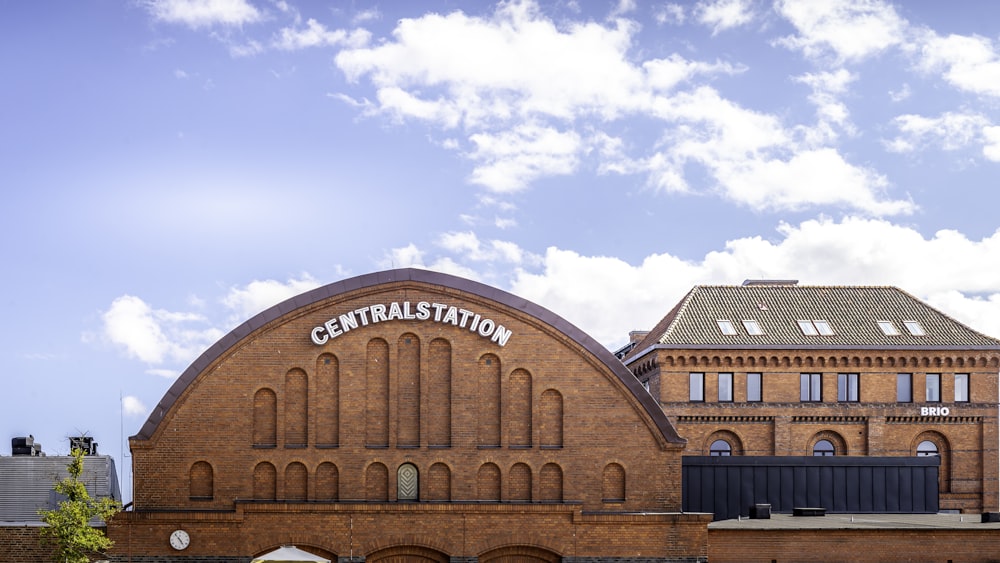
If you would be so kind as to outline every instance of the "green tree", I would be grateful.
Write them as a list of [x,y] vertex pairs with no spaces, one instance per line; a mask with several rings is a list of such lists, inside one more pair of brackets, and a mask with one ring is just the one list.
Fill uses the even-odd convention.
[[80,479],[84,465],[84,452],[80,449],[73,449],[71,453],[72,459],[68,466],[68,477],[55,484],[54,491],[65,497],[54,510],[40,510],[39,514],[47,526],[41,529],[42,540],[56,545],[53,561],[68,563],[89,563],[90,559],[89,555],[102,553],[111,548],[113,543],[102,530],[91,526],[90,522],[96,517],[105,522],[120,509],[120,502],[110,498],[93,499]]

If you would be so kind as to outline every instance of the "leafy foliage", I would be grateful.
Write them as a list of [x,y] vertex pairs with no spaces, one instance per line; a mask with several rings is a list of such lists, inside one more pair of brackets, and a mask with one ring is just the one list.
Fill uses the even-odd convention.
[[89,563],[89,554],[101,553],[111,548],[113,543],[103,531],[90,525],[91,520],[98,518],[105,522],[121,508],[119,501],[110,498],[92,499],[80,478],[84,465],[84,450],[74,448],[71,453],[72,459],[68,466],[69,477],[55,484],[54,491],[65,497],[54,510],[39,510],[40,517],[48,526],[40,530],[43,540],[55,544],[56,550],[53,556],[54,561],[66,563]]

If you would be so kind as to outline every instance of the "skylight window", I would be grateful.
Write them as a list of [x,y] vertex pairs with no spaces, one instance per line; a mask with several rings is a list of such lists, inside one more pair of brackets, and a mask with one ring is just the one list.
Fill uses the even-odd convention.
[[733,335],[737,334],[735,326],[730,320],[718,320],[717,322],[720,329],[723,335]]
[[918,336],[922,336],[927,335],[918,321],[903,321],[904,326],[905,326],[911,335]]
[[811,336],[819,335],[826,336],[834,335],[834,332],[828,321],[824,320],[798,320],[797,322],[804,335]]
[[884,335],[889,336],[895,336],[900,334],[894,324],[890,321],[877,321],[877,323]]
[[757,320],[743,320],[742,322],[747,334],[752,335],[759,335],[763,334],[763,330]]

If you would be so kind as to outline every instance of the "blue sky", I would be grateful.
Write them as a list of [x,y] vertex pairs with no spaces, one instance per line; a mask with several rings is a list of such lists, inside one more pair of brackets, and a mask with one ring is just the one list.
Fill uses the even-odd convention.
[[67,437],[86,432],[116,459],[177,375],[206,347],[248,317],[293,294],[347,277],[405,265],[445,271],[507,289],[559,313],[611,348],[624,344],[629,330],[650,328],[694,284],[737,284],[748,278],[799,279],[803,284],[896,285],[980,331],[1000,337],[1000,234],[995,216],[1000,150],[1000,4],[878,1],[770,2],[745,0],[577,2],[314,2],[287,0],[92,0],[82,2],[6,4],[0,18],[0,153],[4,319],[0,359],[7,375],[0,431],[10,437],[33,434],[50,455],[68,453]]

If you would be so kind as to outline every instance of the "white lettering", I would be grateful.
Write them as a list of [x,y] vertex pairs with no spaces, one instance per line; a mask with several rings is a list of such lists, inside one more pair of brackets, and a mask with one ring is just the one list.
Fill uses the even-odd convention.
[[328,335],[323,333],[325,330],[323,326],[319,326],[312,329],[311,336],[312,341],[317,345],[322,345],[326,343],[329,339]]
[[442,311],[448,307],[446,304],[435,303],[431,305],[435,309],[434,322],[441,322],[441,316]]
[[357,313],[361,319],[362,326],[368,326],[369,322],[367,315],[369,308],[368,306],[355,310],[355,313]]
[[419,302],[416,307],[417,312],[415,317],[419,320],[427,320],[430,316],[430,304],[426,302]]
[[324,325],[328,334],[329,334],[330,338],[334,338],[343,333],[337,324],[337,319],[330,319]]
[[[391,320],[430,320],[463,328],[489,339],[500,346],[505,346],[512,336],[513,331],[473,311],[440,303],[419,302],[414,306],[408,301],[365,306],[339,315],[312,329],[309,338],[317,345],[322,345],[343,334],[359,327]],[[923,407],[921,413],[925,416],[947,416],[949,411],[948,407]]]
[[512,330],[506,328],[502,325],[498,325],[491,339],[494,342],[498,344],[502,347],[505,346],[512,334]]
[[460,328],[465,328],[468,320],[471,315],[473,315],[473,312],[468,310],[462,309],[457,310],[461,316],[459,324]]
[[342,328],[344,332],[350,331],[350,330],[358,327],[358,323],[353,311],[339,316],[339,321]]
[[921,407],[921,416],[949,416],[951,410],[947,407]]
[[484,337],[489,337],[493,333],[495,326],[494,320],[489,319],[485,319],[481,321],[478,330],[479,334]]
[[391,302],[388,315],[388,320],[392,320],[394,319],[401,320],[403,317],[403,315],[398,302]]

